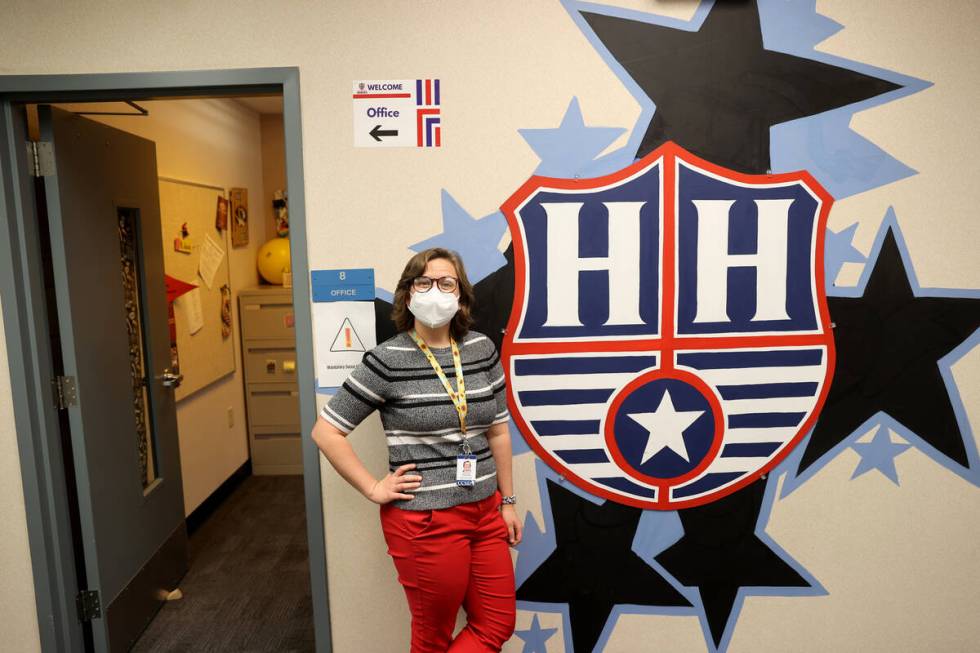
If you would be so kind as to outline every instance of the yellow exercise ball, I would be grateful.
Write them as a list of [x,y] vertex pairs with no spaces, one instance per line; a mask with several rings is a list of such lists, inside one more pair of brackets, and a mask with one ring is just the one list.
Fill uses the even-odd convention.
[[260,274],[269,284],[283,285],[283,272],[290,273],[290,248],[289,239],[276,237],[270,240],[260,247],[257,256],[257,266]]

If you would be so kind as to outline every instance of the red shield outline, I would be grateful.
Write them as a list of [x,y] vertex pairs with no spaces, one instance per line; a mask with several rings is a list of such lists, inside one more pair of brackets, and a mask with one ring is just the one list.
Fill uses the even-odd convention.
[[[671,510],[706,504],[732,493],[760,478],[784,460],[813,426],[825,402],[835,365],[835,348],[823,279],[825,229],[833,199],[808,172],[803,171],[773,175],[752,175],[734,172],[699,158],[672,142],[668,142],[628,167],[606,176],[589,179],[564,179],[533,176],[502,205],[501,209],[507,220],[513,242],[515,265],[515,293],[502,350],[502,361],[508,376],[508,403],[512,418],[535,453],[554,470],[585,491],[624,504],[646,509]],[[674,365],[674,351],[753,349],[800,346],[825,347],[826,370],[813,406],[795,434],[765,464],[730,484],[709,494],[689,499],[670,499],[670,483],[650,483],[657,496],[654,500],[621,494],[578,475],[543,446],[521,411],[512,380],[514,358],[525,354],[556,355],[586,352],[656,352],[658,372],[688,374],[689,370]],[[676,238],[677,215],[676,182],[680,161],[743,186],[769,186],[794,182],[803,185],[819,202],[813,245],[813,285],[817,308],[818,330],[812,333],[790,332],[778,335],[681,336],[676,333],[675,304],[677,243]],[[528,260],[517,210],[536,193],[552,190],[599,190],[635,175],[661,160],[663,192],[661,196],[662,234],[662,253],[660,263],[660,336],[655,338],[580,340],[515,341],[527,297]],[[610,456],[625,474],[637,476],[623,467],[622,456],[617,457],[610,451]],[[604,418],[600,430],[608,440],[612,428]],[[623,400],[621,387],[614,392],[609,403]],[[719,447],[716,442],[711,455],[717,456]]]

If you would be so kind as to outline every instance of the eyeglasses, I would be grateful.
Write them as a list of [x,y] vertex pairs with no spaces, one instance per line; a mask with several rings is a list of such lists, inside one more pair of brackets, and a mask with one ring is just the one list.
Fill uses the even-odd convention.
[[457,279],[450,276],[445,276],[438,278],[433,278],[425,276],[418,276],[413,279],[412,286],[416,292],[427,292],[432,288],[434,283],[438,286],[439,290],[447,293],[455,291],[458,285]]

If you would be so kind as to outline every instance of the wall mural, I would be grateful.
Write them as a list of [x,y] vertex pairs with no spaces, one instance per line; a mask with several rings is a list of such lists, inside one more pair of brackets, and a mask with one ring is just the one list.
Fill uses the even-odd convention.
[[[575,97],[557,127],[518,130],[541,160],[534,176],[496,211],[476,219],[443,190],[444,232],[409,247],[445,246],[462,253],[478,296],[477,329],[494,338],[508,365],[515,455],[534,455],[545,524],[528,515],[517,561],[518,608],[535,613],[529,629],[517,631],[526,652],[545,651],[556,628],[541,628],[539,614],[560,613],[567,651],[602,651],[621,613],[682,615],[699,619],[709,652],[727,649],[746,596],[815,596],[827,594],[821,583],[765,532],[780,478],[785,497],[848,447],[861,455],[854,477],[876,469],[898,484],[894,458],[913,446],[973,485],[980,485],[980,458],[950,367],[980,342],[980,291],[919,287],[893,210],[884,216],[868,260],[851,244],[856,224],[837,233],[825,228],[830,203],[917,173],[848,128],[854,113],[919,92],[930,82],[816,51],[816,45],[843,27],[815,12],[815,0],[704,1],[689,22],[597,4],[563,0],[568,16],[642,107],[624,148],[601,155],[626,129],[587,125]],[[834,280],[846,261],[865,265],[856,287],[837,287]],[[394,335],[388,300],[377,300],[379,341]],[[512,244],[503,254],[496,247],[509,227]],[[877,433],[867,444],[855,440],[876,427]]]

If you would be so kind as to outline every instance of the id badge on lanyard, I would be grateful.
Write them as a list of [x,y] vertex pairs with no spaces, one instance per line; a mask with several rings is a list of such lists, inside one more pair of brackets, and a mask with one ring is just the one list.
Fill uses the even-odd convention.
[[460,448],[461,452],[457,456],[456,485],[467,487],[475,485],[476,479],[477,457],[473,454],[467,441],[466,426],[467,405],[464,376],[462,370],[461,356],[456,341],[450,338],[457,385],[456,391],[453,389],[441,367],[426,344],[413,329],[411,336],[428,360],[451,400],[458,414],[462,439]]
[[468,442],[464,439],[460,446],[461,452],[456,456],[457,463],[456,482],[457,486],[467,487],[475,485],[476,476],[477,458],[472,452]]
[[471,453],[460,453],[457,457],[456,485],[466,487],[475,485],[477,461],[477,457]]

